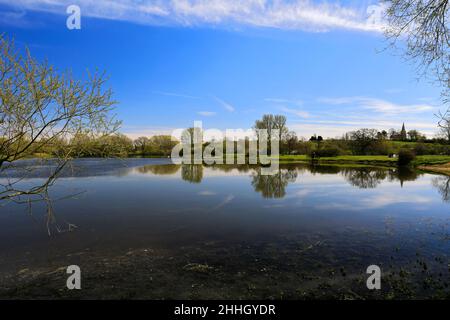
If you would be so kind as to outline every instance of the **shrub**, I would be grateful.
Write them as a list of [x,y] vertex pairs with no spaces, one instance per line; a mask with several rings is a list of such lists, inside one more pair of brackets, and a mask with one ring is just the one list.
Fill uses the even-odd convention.
[[313,149],[312,143],[308,142],[298,142],[294,150],[296,154],[300,154],[304,155],[305,154],[310,155],[311,153],[312,147]]
[[416,155],[434,155],[445,154],[445,146],[437,144],[430,144],[420,143],[415,146],[414,150]]
[[373,155],[388,155],[392,153],[393,151],[391,147],[386,141],[380,140],[378,141],[374,141],[370,144],[369,149],[370,150],[366,151],[366,154]]
[[450,155],[450,146],[443,146],[441,154],[442,153],[444,155]]
[[308,154],[311,158],[313,155],[314,152],[315,157],[334,157],[339,156],[343,154],[343,151],[339,148],[335,146],[327,146],[327,147],[316,150],[310,150],[310,152]]
[[417,144],[414,149],[415,154],[418,155],[422,155],[431,154],[429,150],[428,146],[422,143],[421,144]]
[[398,158],[398,164],[401,166],[405,166],[410,164],[416,157],[415,153],[411,150],[407,149],[403,149],[401,150],[400,150]]

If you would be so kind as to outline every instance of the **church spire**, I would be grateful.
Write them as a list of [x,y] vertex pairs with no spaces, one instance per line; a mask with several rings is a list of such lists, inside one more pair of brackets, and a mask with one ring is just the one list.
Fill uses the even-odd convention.
[[401,140],[407,140],[407,133],[405,128],[405,124],[403,122],[401,133]]

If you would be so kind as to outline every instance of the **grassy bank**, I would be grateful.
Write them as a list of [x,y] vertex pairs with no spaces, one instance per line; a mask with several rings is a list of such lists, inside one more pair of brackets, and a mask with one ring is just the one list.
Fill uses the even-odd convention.
[[[365,165],[376,166],[393,167],[397,166],[397,158],[390,158],[387,156],[338,156],[336,157],[322,157],[314,160],[317,163],[322,164],[345,165]],[[424,155],[422,156],[417,156],[412,165],[422,170],[450,174],[450,156],[434,155]],[[280,163],[310,162],[312,160],[306,155],[280,155]],[[50,155],[41,153],[29,157],[31,158],[51,158]],[[128,158],[136,157],[143,158],[162,158],[162,156],[139,156],[133,155]]]
[[[337,157],[325,157],[315,160],[319,163],[330,164],[359,164],[383,166],[397,166],[397,158],[390,158],[387,156],[339,156]],[[450,163],[450,156],[428,155],[423,156],[418,156],[413,162],[413,166],[423,166],[444,165]],[[280,162],[308,162],[312,160],[309,157],[305,155],[284,155],[280,156]]]

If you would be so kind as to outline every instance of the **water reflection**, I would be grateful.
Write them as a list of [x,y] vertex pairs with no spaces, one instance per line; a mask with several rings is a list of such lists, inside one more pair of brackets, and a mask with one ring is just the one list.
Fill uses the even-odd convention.
[[385,180],[392,182],[399,181],[402,188],[405,181],[415,181],[422,175],[410,168],[387,169],[379,168],[359,168],[358,170],[346,168],[342,170],[345,177],[348,182],[352,185],[362,189],[376,188],[377,186]]
[[[203,283],[195,288],[196,298],[237,297],[257,299],[273,298],[281,292],[288,292],[288,297],[297,298],[297,292],[304,298],[305,288],[312,288],[311,297],[317,299],[326,287],[343,297],[341,288],[359,288],[370,298],[375,298],[356,282],[369,264],[384,265],[385,272],[402,278],[389,278],[396,283],[425,283],[422,279],[402,280],[405,273],[422,275],[428,279],[431,271],[447,280],[449,244],[448,207],[450,200],[450,177],[418,173],[409,169],[326,166],[310,166],[306,164],[281,165],[276,175],[264,176],[258,166],[212,166],[163,164],[163,159],[74,160],[77,170],[60,179],[52,191],[55,198],[75,190],[87,191],[81,197],[54,202],[59,221],[69,221],[81,227],[72,233],[56,234],[57,239],[47,237],[44,229],[30,223],[22,208],[13,204],[0,209],[0,298],[3,288],[26,288],[16,292],[59,292],[58,267],[75,263],[91,269],[85,271],[92,276],[95,293],[88,291],[87,297],[103,296],[117,298],[117,291],[124,290],[123,297],[155,298],[193,298],[192,283]],[[150,276],[154,279],[162,279],[166,286],[144,286],[130,288],[129,283],[147,283]],[[56,277],[35,279],[35,270]],[[37,282],[56,287],[35,290]],[[21,275],[25,267],[31,274],[30,278]],[[31,280],[29,289],[20,283]],[[46,212],[37,206],[32,212]],[[2,279],[8,279],[9,283],[3,285]],[[426,261],[427,271],[422,273]],[[96,179],[85,179],[88,175]]]
[[442,197],[443,201],[448,202],[450,202],[450,177],[446,176],[438,176],[440,177],[433,178],[433,186],[437,188]]
[[261,169],[257,169],[252,175],[252,186],[254,187],[255,191],[261,193],[264,198],[281,198],[285,197],[286,193],[286,188],[290,182],[295,182],[297,178],[298,174],[296,169],[291,168],[287,169],[280,169],[276,174],[272,175],[261,175]]
[[209,166],[207,167],[213,170],[218,170],[222,172],[226,172],[237,171],[241,173],[247,173],[254,170],[258,169],[258,166],[246,164],[244,165],[222,165]]
[[181,171],[181,176],[184,181],[187,181],[191,183],[201,183],[201,182],[203,178],[203,166],[201,165],[183,165]]
[[169,165],[148,165],[136,168],[138,172],[143,174],[150,173],[156,175],[173,175],[177,173],[180,169],[181,165],[171,164],[167,164]]
[[311,166],[307,169],[314,174],[340,174],[353,186],[363,189],[371,189],[375,188],[385,180],[392,182],[399,181],[402,188],[405,181],[416,181],[422,174],[410,168],[394,168],[396,169],[388,168],[358,167],[321,166]]
[[[251,184],[256,192],[260,193],[265,198],[284,198],[286,195],[286,189],[290,183],[296,182],[299,174],[309,173],[313,175],[341,175],[351,185],[360,189],[375,189],[385,181],[390,182],[399,182],[402,188],[405,182],[414,181],[418,180],[424,174],[410,168],[355,167],[325,166],[296,164],[282,165],[275,175],[262,175],[260,167],[252,165],[218,165],[212,166],[164,164],[166,165],[148,165],[135,168],[136,171],[142,174],[165,175],[177,175],[181,171],[181,178],[185,181],[196,184],[201,183],[205,175],[205,170],[212,172],[217,171],[228,173],[235,171],[244,174],[249,172],[251,179]],[[444,201],[450,202],[450,177],[442,176],[438,176],[433,179],[432,185],[437,188]]]
[[358,170],[348,169],[343,169],[342,173],[347,181],[353,186],[363,189],[371,189],[375,188],[384,180],[385,180],[388,175],[388,171],[381,169],[373,169],[363,168]]

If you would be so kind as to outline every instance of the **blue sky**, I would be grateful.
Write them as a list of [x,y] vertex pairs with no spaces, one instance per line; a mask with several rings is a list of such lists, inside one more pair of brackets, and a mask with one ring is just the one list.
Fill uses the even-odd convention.
[[[192,126],[195,120],[202,120],[204,128],[250,128],[256,120],[266,113],[285,114],[288,118],[288,126],[301,136],[308,137],[315,133],[328,137],[339,136],[345,132],[363,127],[382,129],[400,128],[404,121],[408,129],[417,129],[432,137],[435,132],[437,119],[434,115],[439,109],[439,88],[434,86],[426,79],[417,79],[415,67],[401,58],[399,51],[385,49],[387,45],[382,33],[383,22],[378,15],[378,1],[232,0],[188,0],[56,1],[0,0],[0,31],[13,38],[19,47],[28,46],[35,57],[47,60],[62,70],[71,69],[77,77],[82,77],[86,70],[105,70],[110,77],[109,84],[115,93],[114,98],[119,101],[116,112],[123,123],[121,131],[133,137],[170,132],[174,129]],[[81,30],[67,30],[66,25],[66,6],[77,3],[81,9]]]

